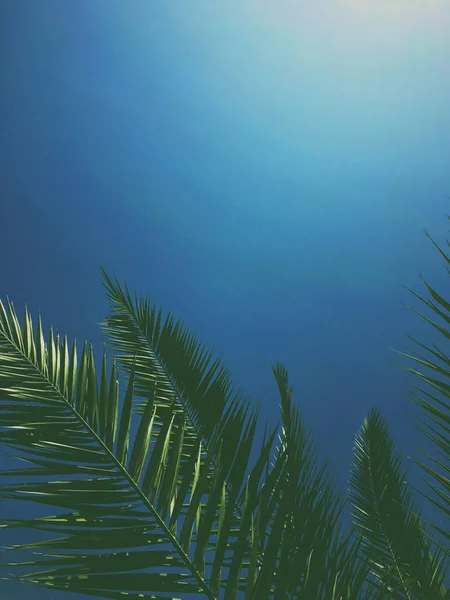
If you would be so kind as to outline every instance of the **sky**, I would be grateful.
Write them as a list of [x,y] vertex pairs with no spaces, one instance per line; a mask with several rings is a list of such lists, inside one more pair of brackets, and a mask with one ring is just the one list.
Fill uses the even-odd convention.
[[[101,282],[100,267],[179,318],[229,366],[235,386],[261,403],[260,440],[266,416],[274,424],[279,418],[279,398],[270,366],[279,360],[287,367],[297,403],[338,486],[346,488],[354,435],[374,404],[383,412],[413,483],[420,486],[419,474],[407,456],[420,456],[417,447],[427,445],[414,426],[412,403],[407,398],[408,380],[389,347],[404,350],[407,333],[427,344],[437,341],[432,330],[401,303],[413,301],[403,285],[425,294],[419,273],[438,290],[445,291],[445,264],[422,231],[426,229],[441,246],[447,239],[450,187],[450,7],[445,0],[363,0],[182,2],[169,1],[3,0],[0,6],[0,191],[1,226],[0,298],[11,297],[21,318],[26,303],[35,320],[40,310],[46,332],[51,324],[80,343],[91,339],[99,361],[103,340],[98,324],[107,314],[108,304]],[[36,600],[60,600],[70,595],[29,588]],[[22,591],[21,584],[1,582],[8,600]],[[2,503],[1,513],[20,510]],[[20,506],[23,515],[33,508]]]

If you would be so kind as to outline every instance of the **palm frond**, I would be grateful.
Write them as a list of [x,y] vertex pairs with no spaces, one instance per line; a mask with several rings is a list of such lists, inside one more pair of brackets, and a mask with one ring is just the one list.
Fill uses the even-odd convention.
[[[125,372],[126,390],[122,400],[119,396],[120,373],[114,360],[109,379],[105,352],[100,377],[96,373],[92,348],[85,343],[79,365],[75,340],[70,351],[68,341],[50,333],[45,343],[39,316],[36,335],[27,308],[22,329],[10,300],[7,311],[0,302],[0,441],[27,466],[0,472],[13,483],[0,483],[3,498],[54,507],[63,512],[43,514],[33,519],[3,519],[3,527],[11,531],[26,528],[27,532],[47,539],[12,545],[10,552],[34,551],[34,560],[18,560],[6,564],[28,572],[13,576],[19,580],[57,589],[110,598],[201,598],[234,600],[243,593],[245,600],[292,598],[321,572],[326,581],[339,580],[339,572],[329,572],[327,563],[311,565],[311,550],[319,547],[318,538],[331,539],[336,520],[331,489],[323,493],[324,478],[314,473],[308,445],[293,441],[301,432],[285,396],[284,370],[276,368],[282,398],[284,431],[279,449],[271,455],[277,428],[267,428],[258,459],[247,476],[250,452],[254,436],[257,411],[232,392],[228,374],[217,361],[208,367],[209,354],[171,317],[161,325],[160,313],[144,303],[135,305],[139,319],[134,323],[130,304],[116,311],[107,324],[120,351],[118,359]],[[297,515],[317,496],[316,518],[308,523]],[[330,564],[340,566],[347,548],[337,545]],[[338,600],[327,584],[319,590],[318,600]],[[282,575],[294,564],[296,568],[285,585]],[[300,477],[296,460],[303,460],[304,475]],[[307,504],[300,504],[302,489],[308,494]]]
[[[26,309],[24,327],[20,329],[13,305],[8,301],[9,315],[0,301],[0,408],[1,442],[15,451],[14,457],[35,465],[38,469],[28,467],[0,472],[1,477],[12,477],[16,482],[0,484],[0,495],[5,499],[36,502],[64,509],[69,512],[32,519],[3,520],[2,527],[46,531],[61,534],[59,538],[13,546],[14,550],[34,549],[39,557],[36,561],[16,562],[16,566],[52,566],[46,570],[38,570],[15,578],[53,588],[118,598],[126,591],[136,593],[151,589],[153,594],[167,589],[168,583],[174,595],[203,592],[206,598],[214,596],[205,588],[201,574],[194,568],[172,532],[126,470],[126,457],[130,448],[132,457],[139,445],[130,445],[130,410],[133,393],[133,372],[130,380],[123,405],[120,410],[117,370],[114,364],[108,386],[104,354],[99,394],[91,347],[85,344],[78,369],[75,341],[70,354],[66,335],[61,346],[58,335],[55,340],[51,328],[48,343],[44,343],[40,318],[38,322],[38,337],[34,339],[31,317]],[[118,564],[123,572],[146,567],[154,572],[128,574],[118,572]],[[57,555],[38,551],[46,548],[59,551]],[[168,567],[170,572],[161,572],[161,565]],[[129,552],[132,547],[146,548]]]
[[[411,386],[414,391],[409,394],[410,400],[420,408],[424,417],[416,416],[417,427],[421,433],[431,441],[434,450],[432,454],[422,451],[429,461],[413,459],[427,476],[423,480],[429,490],[429,494],[419,493],[442,512],[443,522],[448,524],[450,517],[450,360],[448,351],[442,350],[435,344],[430,347],[410,338],[418,346],[424,350],[426,354],[422,355],[411,351],[407,352],[394,351],[416,364],[416,368],[402,364],[400,366],[419,380],[420,384]],[[410,306],[406,305],[428,323],[442,338],[447,345],[450,338],[450,303],[422,278],[421,278],[432,299],[426,299],[406,287],[409,292],[430,310],[431,318]],[[432,530],[438,532],[444,542],[441,547],[450,559],[450,532],[447,527],[443,529],[435,523],[428,523]],[[449,274],[450,257],[440,248],[426,231],[427,236],[447,263],[446,267]]]
[[[238,588],[238,572],[246,555],[248,531],[252,531],[250,575],[247,579],[246,598],[264,598],[273,592],[284,598],[306,587],[306,573],[309,572],[309,586],[317,590],[316,598],[328,598],[328,588],[318,581],[334,577],[326,568],[327,544],[333,538],[340,513],[330,480],[324,479],[325,465],[317,475],[313,468],[316,458],[300,420],[300,415],[291,405],[291,392],[287,387],[287,372],[280,364],[273,367],[281,398],[283,432],[274,462],[269,470],[269,453],[275,430],[269,436],[269,442],[263,446],[260,457],[243,486],[244,471],[225,473],[223,492],[227,503],[235,503],[242,526],[231,563],[225,593],[234,594]],[[101,325],[107,337],[107,342],[124,371],[129,372],[132,358],[135,362],[135,390],[143,399],[153,393],[159,406],[182,411],[186,416],[186,428],[193,440],[200,438],[211,456],[211,477],[215,468],[218,447],[227,465],[243,463],[240,458],[233,463],[233,456],[240,452],[237,442],[242,438],[244,405],[239,395],[232,397],[228,372],[217,359],[211,364],[212,355],[170,314],[163,320],[161,311],[146,298],[132,298],[126,286],[124,290],[102,270],[107,294],[112,306],[112,312]],[[226,546],[225,538],[219,540],[215,562],[215,573]],[[222,418],[231,402],[235,415],[232,423]],[[310,551],[321,539],[321,548],[315,551],[314,567],[311,568]],[[337,562],[342,556],[343,546],[335,545],[333,555]],[[351,576],[349,571],[339,579],[349,583]],[[212,439],[221,439],[224,443],[214,448]],[[287,522],[296,522],[296,528],[288,527]],[[296,557],[295,568],[291,568],[294,552]],[[138,402],[135,409],[139,412],[143,409]],[[338,565],[350,565],[343,559]],[[313,505],[315,512],[309,516]],[[248,465],[248,449],[245,454]],[[291,581],[287,584],[287,572]]]
[[[229,550],[228,537],[238,521],[242,522],[242,502],[245,486],[245,477],[255,432],[258,410],[254,408],[249,415],[249,402],[233,391],[228,370],[224,367],[219,359],[212,361],[213,356],[171,313],[163,320],[162,311],[145,299],[132,298],[126,285],[124,292],[117,280],[113,281],[102,268],[107,296],[111,303],[111,313],[100,325],[106,335],[108,345],[113,351],[123,371],[128,374],[134,361],[136,399],[152,397],[155,408],[154,429],[159,432],[161,415],[183,415],[183,435],[180,445],[180,470],[184,478],[177,495],[169,500],[174,504],[169,525],[174,526],[180,517],[184,517],[180,537],[182,547],[187,548],[191,542],[191,534],[194,520],[199,523],[198,503],[208,490],[208,482],[213,482],[210,500],[203,521],[202,535],[196,553],[197,558],[203,557],[210,528],[216,518],[216,510],[219,502],[228,507],[221,519],[222,529],[218,538],[212,570],[212,580],[218,585],[221,564]],[[226,584],[227,593],[238,586],[242,564],[246,556],[250,523],[247,524],[239,543],[243,553],[234,552],[234,564],[241,553],[237,579],[229,575]],[[196,466],[202,464],[202,478],[194,495],[190,510],[183,514],[183,500]],[[140,415],[145,404],[136,400],[133,408]],[[262,452],[268,462],[269,456],[263,446]],[[269,436],[272,445],[276,427]],[[256,498],[248,509],[254,510]],[[175,441],[167,439],[170,446]],[[173,427],[174,436],[178,430]]]
[[[282,463],[279,480],[273,488],[272,499],[276,500],[277,512],[273,511],[275,520],[280,514],[287,514],[290,518],[282,526],[272,528],[272,545],[267,547],[263,565],[269,560],[274,563],[269,570],[275,569],[275,585],[280,598],[326,598],[331,600],[362,598],[362,593],[368,573],[368,563],[361,559],[351,532],[342,536],[339,522],[345,501],[336,491],[327,470],[327,461],[319,467],[316,447],[303,423],[299,409],[292,400],[293,391],[288,382],[288,373],[284,366],[278,363],[272,368],[278,387],[281,401],[282,431],[280,442],[282,450],[276,458],[277,463]],[[265,597],[266,589],[260,589],[260,598]],[[278,557],[274,549],[281,546],[281,552]],[[278,532],[277,538],[273,532]]]
[[353,510],[352,515],[358,531],[362,537],[363,543],[362,547],[369,559],[372,572],[378,580],[380,589],[384,589],[388,598],[396,599],[444,599],[449,597],[444,586],[446,568],[442,554],[436,550],[432,555],[430,542],[419,526],[420,514],[409,489],[405,485],[405,474],[402,470],[400,458],[396,452],[386,423],[377,409],[372,409],[355,437],[354,446],[354,459],[350,474],[349,500]]

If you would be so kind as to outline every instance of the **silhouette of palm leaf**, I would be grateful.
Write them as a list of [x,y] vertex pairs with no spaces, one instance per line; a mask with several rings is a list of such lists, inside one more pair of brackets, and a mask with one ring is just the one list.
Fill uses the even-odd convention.
[[[409,336],[412,341],[428,353],[428,357],[414,352],[396,352],[412,361],[418,368],[400,365],[403,369],[411,373],[425,386],[413,385],[414,392],[410,394],[411,401],[421,408],[424,417],[417,417],[419,431],[430,440],[434,449],[433,453],[422,451],[429,460],[428,464],[418,459],[413,459],[428,476],[423,480],[430,491],[430,494],[419,493],[441,511],[444,525],[450,521],[450,360],[447,352],[442,351],[437,345],[427,346]],[[405,288],[431,310],[434,320],[409,305],[406,305],[428,323],[443,339],[447,345],[450,338],[450,303],[421,277],[432,299],[425,299],[408,288]],[[443,528],[422,519],[431,529],[439,534],[443,541],[441,548],[450,558],[450,531],[448,527]],[[446,262],[446,270],[450,274],[450,258],[434,241],[426,231],[427,236]]]
[[[70,351],[68,341],[50,333],[46,344],[39,316],[36,335],[27,308],[22,329],[11,301],[0,305],[0,440],[27,466],[0,472],[14,483],[0,483],[1,496],[19,503],[30,501],[63,511],[29,519],[3,519],[3,526],[12,531],[19,528],[49,538],[14,545],[10,551],[34,550],[34,560],[9,562],[14,568],[35,568],[14,578],[51,588],[111,598],[237,598],[239,593],[247,600],[267,598],[296,598],[304,589],[316,599],[331,600],[357,597],[364,585],[368,566],[349,535],[341,541],[337,524],[341,507],[323,468],[316,469],[316,460],[291,398],[285,369],[279,364],[273,368],[282,401],[282,430],[279,447],[272,453],[277,427],[266,430],[257,460],[250,470],[249,461],[258,411],[232,391],[228,373],[181,324],[170,315],[163,321],[160,312],[146,300],[135,301],[102,271],[113,311],[102,324],[117,355],[108,378],[107,360],[104,352],[100,377],[96,373],[92,347],[85,344],[78,366],[75,340]],[[120,399],[119,388],[122,372],[126,384],[124,397]],[[363,598],[382,598],[369,592]]]

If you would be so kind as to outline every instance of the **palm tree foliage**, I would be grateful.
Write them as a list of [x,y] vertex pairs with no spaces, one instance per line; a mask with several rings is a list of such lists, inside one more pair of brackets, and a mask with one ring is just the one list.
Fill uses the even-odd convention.
[[[431,360],[414,353],[398,353],[431,371],[434,375],[427,375],[411,367],[402,366],[430,387],[433,393],[413,385],[423,395],[411,394],[410,399],[423,410],[425,419],[419,417],[419,430],[427,436],[434,446],[433,455],[424,452],[434,466],[430,466],[419,460],[414,460],[432,479],[425,482],[435,496],[421,494],[442,512],[445,529],[425,520],[413,499],[402,468],[400,456],[396,453],[385,422],[375,408],[365,420],[355,439],[353,464],[350,475],[351,488],[348,495],[353,512],[355,526],[362,537],[364,550],[369,557],[373,572],[392,598],[420,598],[431,599],[450,598],[450,588],[446,590],[443,581],[449,565],[450,513],[450,388],[448,379],[450,375],[448,354],[434,345],[430,348],[410,338],[431,355]],[[436,329],[447,341],[450,337],[450,304],[423,280],[428,291],[435,302],[426,299],[407,289],[445,322],[441,325],[416,310],[412,309]],[[428,237],[446,261],[448,274],[450,259],[432,239],[426,231]],[[441,544],[431,538],[430,531],[438,532],[444,539]]]
[[[431,491],[431,495],[420,494],[428,500],[442,512],[447,527],[444,529],[429,522],[430,528],[442,536],[448,548],[444,550],[449,557],[450,528],[448,525],[450,517],[450,359],[448,353],[433,344],[432,349],[409,336],[411,340],[427,352],[430,358],[416,353],[398,352],[412,361],[421,369],[425,369],[425,373],[414,368],[400,365],[419,379],[421,385],[425,384],[428,390],[416,385],[412,387],[417,391],[410,394],[411,401],[422,409],[426,419],[418,417],[419,429],[431,442],[434,448],[433,456],[424,451],[432,466],[417,459],[413,459],[428,476],[424,481],[426,485]],[[432,299],[425,299],[411,290],[405,288],[430,309],[440,321],[436,321],[408,305],[406,305],[428,323],[443,338],[443,342],[448,345],[450,338],[450,303],[438,293],[421,277]],[[450,275],[450,258],[434,241],[426,231],[425,233],[446,262],[446,270]],[[450,241],[446,243],[450,248]]]
[[355,439],[353,464],[350,474],[351,488],[349,492],[349,498],[353,511],[354,522],[363,539],[363,548],[369,557],[373,569],[386,593],[386,597],[398,599],[408,598],[443,599],[450,597],[443,584],[444,568],[442,553],[437,550],[432,554],[431,542],[419,525],[420,514],[408,488],[404,484],[407,476],[402,472],[400,458],[396,452],[385,421],[375,408],[365,419]]
[[[374,408],[356,435],[349,496],[356,526],[343,533],[339,524],[345,501],[335,490],[325,464],[319,465],[316,450],[293,401],[287,371],[280,363],[272,367],[280,397],[281,420],[271,428],[267,423],[257,459],[251,464],[259,408],[233,389],[228,371],[171,313],[166,317],[146,298],[133,297],[102,270],[111,312],[101,325],[114,356],[109,375],[105,351],[98,377],[92,347],[85,343],[78,363],[76,344],[51,332],[45,342],[40,316],[35,333],[28,309],[21,327],[12,303],[0,304],[0,440],[26,466],[1,471],[0,497],[18,502],[34,501],[43,506],[41,517],[2,520],[4,529],[26,529],[31,541],[7,548],[7,556],[32,549],[34,559],[10,561],[16,579],[51,588],[110,598],[293,600],[299,598],[323,600],[442,599],[450,597],[444,586],[446,548],[435,548],[418,509],[403,484],[404,476],[384,419]],[[439,509],[449,515],[448,474],[448,402],[432,410],[432,435],[439,450],[445,475],[426,467],[434,477]],[[425,380],[448,398],[449,388],[421,376]],[[442,353],[439,373],[448,375],[448,361]],[[449,306],[429,288],[442,313]]]

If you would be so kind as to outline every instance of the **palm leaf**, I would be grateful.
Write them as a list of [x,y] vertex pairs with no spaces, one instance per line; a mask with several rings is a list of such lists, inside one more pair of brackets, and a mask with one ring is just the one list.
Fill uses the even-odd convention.
[[[269,473],[268,463],[274,432],[269,435],[269,443],[264,445],[258,461],[243,487],[244,472],[240,469],[238,479],[233,472],[224,482],[223,492],[227,502],[236,503],[238,515],[245,524],[238,539],[230,569],[226,591],[234,594],[238,588],[238,573],[245,556],[247,529],[261,531],[261,540],[253,533],[250,572],[254,577],[259,572],[259,584],[247,577],[246,598],[262,598],[275,588],[280,597],[296,597],[298,590],[314,590],[315,598],[330,597],[333,585],[336,594],[352,585],[355,597],[364,580],[364,567],[355,577],[356,555],[349,561],[353,548],[350,537],[341,544],[337,542],[338,520],[342,507],[334,493],[332,483],[324,476],[326,465],[315,473],[316,456],[301,421],[298,410],[292,405],[286,370],[278,363],[273,369],[281,397],[282,431],[279,448]],[[112,307],[111,313],[101,325],[106,334],[109,345],[124,371],[130,371],[132,357],[135,357],[137,394],[145,398],[154,393],[159,405],[182,411],[186,416],[186,429],[194,439],[201,437],[204,448],[208,448],[213,437],[230,441],[242,437],[242,416],[234,407],[243,403],[239,395],[231,401],[238,418],[224,426],[219,419],[230,400],[230,383],[228,373],[218,360],[211,364],[212,353],[208,353],[170,313],[163,322],[162,313],[145,298],[132,298],[126,286],[124,290],[103,271],[105,288]],[[220,445],[221,457],[229,455],[226,464],[231,464],[235,450],[232,442]],[[217,573],[218,561],[226,549],[225,538],[217,544],[214,567]],[[213,447],[211,464],[213,471],[216,454]],[[327,565],[335,560],[336,571],[330,570]],[[265,484],[258,486],[266,467]],[[310,559],[311,550],[316,546],[314,561]],[[137,403],[136,410],[141,413],[143,406]],[[249,439],[245,454],[248,462]],[[338,583],[333,579],[340,572]],[[257,555],[264,558],[255,562]]]
[[[416,344],[428,354],[423,355],[412,352],[402,352],[394,351],[415,363],[416,368],[399,364],[403,368],[419,380],[420,384],[411,386],[416,392],[411,392],[409,397],[414,404],[420,407],[424,417],[416,417],[419,431],[431,441],[434,450],[433,454],[423,451],[429,462],[413,459],[428,476],[423,480],[429,490],[429,494],[419,493],[441,511],[444,523],[448,523],[450,518],[450,360],[447,353],[434,344],[430,347],[410,338]],[[433,316],[429,317],[412,307],[406,305],[428,323],[443,339],[446,344],[450,338],[450,303],[421,277],[432,299],[425,299],[408,288],[409,292],[428,308]],[[443,529],[436,524],[423,520],[434,531],[438,533],[443,541],[441,548],[450,558],[450,532],[448,527]],[[437,245],[427,232],[425,233],[447,263],[446,267],[449,274],[450,257]]]
[[[305,436],[286,397],[287,375],[280,366],[274,370],[282,397],[283,432],[275,455],[270,454],[277,430],[267,428],[258,459],[247,475],[257,413],[237,394],[232,394],[228,373],[217,360],[209,367],[210,354],[171,316],[161,325],[161,314],[146,301],[134,304],[117,286],[110,290],[115,313],[107,321],[108,333],[117,347],[126,385],[124,399],[119,398],[120,375],[114,360],[109,379],[105,352],[99,379],[96,373],[92,348],[85,343],[78,366],[75,340],[70,351],[66,335],[63,341],[51,331],[45,344],[40,316],[36,336],[27,308],[22,329],[10,300],[7,311],[0,302],[0,439],[26,467],[0,472],[14,483],[0,483],[0,495],[14,501],[31,501],[63,511],[30,519],[3,519],[3,526],[12,531],[19,528],[51,537],[13,546],[10,551],[17,553],[32,549],[36,559],[8,562],[19,570],[28,567],[28,572],[13,576],[19,580],[57,589],[111,598],[190,598],[237,598],[240,592],[248,600],[263,598],[293,598],[308,586],[318,592],[317,598],[335,600],[346,597],[338,590],[360,590],[364,568],[359,569],[356,584],[349,569],[356,565],[356,553],[348,541],[334,544],[330,553],[324,553],[325,540],[332,540],[337,518],[336,500],[323,476],[325,466],[316,474],[308,443],[297,444],[296,437]],[[300,512],[313,506],[315,518],[308,521]],[[308,500],[302,505],[302,492]]]
[[389,433],[387,425],[377,409],[372,409],[356,436],[354,444],[354,459],[350,474],[349,500],[353,510],[352,516],[363,541],[362,547],[369,559],[372,572],[378,580],[380,589],[384,590],[387,597],[395,599],[444,599],[450,597],[444,586],[446,568],[442,554],[437,551],[432,555],[430,541],[419,526],[420,514],[408,488],[404,484],[406,475],[401,469],[401,462]]
[[[364,598],[383,598],[370,585],[367,594],[363,594],[369,567],[367,559],[358,552],[359,542],[355,542],[352,530],[342,536],[339,521],[345,502],[341,495],[336,493],[327,471],[326,461],[319,469],[316,448],[304,425],[298,408],[292,401],[292,389],[289,385],[287,369],[278,362],[272,369],[278,386],[281,400],[282,430],[280,444],[283,451],[276,459],[282,466],[280,477],[271,494],[278,506],[278,512],[274,512],[275,519],[281,512],[291,516],[283,528],[278,528],[279,535],[272,544],[272,559],[276,564],[275,584],[280,598],[328,598],[332,600]],[[266,589],[260,589],[259,599],[265,597]],[[275,555],[278,544],[281,548],[280,556]]]
[[[32,335],[30,314],[26,311],[25,317],[26,339],[19,327],[12,303],[8,302],[9,316],[0,302],[0,376],[1,388],[0,415],[2,443],[14,449],[16,457],[38,466],[37,470],[25,468],[0,473],[18,480],[13,483],[0,485],[1,497],[15,501],[28,500],[72,511],[31,520],[10,520],[4,524],[10,528],[27,526],[31,529],[56,531],[62,536],[53,540],[16,545],[16,549],[52,548],[61,551],[57,558],[50,561],[56,567],[46,571],[38,571],[17,578],[57,588],[116,597],[125,589],[136,591],[166,589],[168,579],[174,594],[203,591],[202,577],[196,572],[189,574],[189,562],[170,530],[127,472],[118,457],[126,456],[129,445],[129,406],[133,385],[131,377],[122,411],[118,411],[118,385],[116,367],[113,366],[110,384],[105,386],[105,356],[103,361],[102,384],[99,397],[93,390],[97,388],[92,352],[84,347],[80,367],[76,369],[76,347],[69,356],[66,336],[62,348],[50,329],[48,346],[43,345],[40,334],[37,345]],[[116,574],[117,560],[133,569],[143,561],[148,568],[169,564],[173,572],[167,575],[159,572],[142,574],[131,579],[125,574]],[[135,552],[131,562],[128,552],[117,552],[117,548],[150,546],[153,552]],[[98,414],[99,406],[109,407],[102,437],[100,437]],[[50,562],[46,559],[17,564],[41,565]],[[119,431],[115,427],[114,413],[120,412]],[[45,477],[45,481],[35,481],[36,476]],[[106,445],[107,437],[111,442],[111,450]],[[43,331],[39,319],[38,332]],[[73,383],[77,381],[76,394]]]

